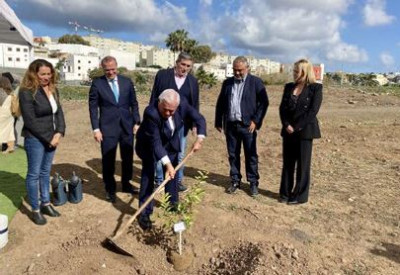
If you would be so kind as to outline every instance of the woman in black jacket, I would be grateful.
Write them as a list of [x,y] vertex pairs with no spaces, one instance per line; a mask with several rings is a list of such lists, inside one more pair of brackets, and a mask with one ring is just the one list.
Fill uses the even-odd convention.
[[26,151],[28,162],[28,170],[26,178],[26,185],[29,201],[32,208],[32,218],[33,222],[39,225],[45,224],[46,220],[42,214],[45,214],[52,217],[57,217],[61,215],[54,209],[50,203],[50,175],[51,167],[55,151],[65,131],[65,124],[64,117],[55,83],[56,77],[54,67],[48,61],[41,59],[37,59],[30,64],[22,81],[19,96],[20,106],[24,123],[22,134],[25,138],[24,145]]
[[[284,91],[280,107],[280,117],[282,125],[281,135],[283,139],[283,165],[280,189],[280,201],[290,204],[295,204],[306,203],[308,200],[310,181],[310,171],[313,139],[321,137],[318,121],[316,116],[320,108],[322,101],[322,84],[316,83],[312,65],[307,59],[301,59],[294,64],[293,73],[294,81],[285,85]],[[294,187],[294,182],[295,166],[296,168],[296,184]]]

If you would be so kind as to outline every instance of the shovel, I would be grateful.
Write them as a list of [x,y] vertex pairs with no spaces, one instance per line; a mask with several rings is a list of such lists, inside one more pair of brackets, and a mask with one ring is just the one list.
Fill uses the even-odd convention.
[[[123,232],[125,232],[132,223],[153,199],[158,192],[160,192],[163,187],[167,184],[170,179],[170,178],[169,174],[166,178],[159,186],[149,197],[143,204],[128,221],[127,223],[116,232],[114,236],[107,237],[107,242],[119,251],[127,255],[132,256],[134,255],[128,251],[121,246],[117,244],[117,239],[121,236]],[[194,152],[193,149],[192,151],[188,153],[182,161],[176,166],[174,170],[178,171],[187,160]]]

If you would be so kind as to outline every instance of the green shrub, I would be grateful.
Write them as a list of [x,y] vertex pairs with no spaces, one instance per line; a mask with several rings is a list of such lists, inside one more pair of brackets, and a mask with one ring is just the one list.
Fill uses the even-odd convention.
[[59,92],[60,94],[60,98],[63,100],[88,100],[88,95],[90,87],[86,86],[76,86],[62,85],[58,85]]

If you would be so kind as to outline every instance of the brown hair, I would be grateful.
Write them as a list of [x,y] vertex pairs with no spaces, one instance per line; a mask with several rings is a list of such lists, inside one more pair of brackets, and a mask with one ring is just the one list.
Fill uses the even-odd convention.
[[298,70],[299,72],[299,76],[295,79],[293,80],[297,83],[303,83],[308,84],[315,83],[316,81],[312,63],[306,59],[301,59],[294,63],[294,70]]
[[38,90],[40,85],[38,77],[38,73],[40,68],[42,67],[46,67],[50,68],[51,72],[52,75],[50,79],[49,88],[53,95],[56,96],[55,90],[56,90],[55,84],[56,82],[56,73],[54,68],[53,65],[49,62],[43,59],[36,59],[29,65],[28,70],[27,70],[21,83],[21,89],[25,89],[30,91],[35,95]]
[[105,56],[101,61],[101,65],[103,68],[105,64],[113,61],[117,64],[117,61],[115,57],[111,56]]
[[10,81],[7,77],[1,76],[0,77],[0,88],[4,89],[4,91],[5,91],[7,95],[11,94],[13,91]]

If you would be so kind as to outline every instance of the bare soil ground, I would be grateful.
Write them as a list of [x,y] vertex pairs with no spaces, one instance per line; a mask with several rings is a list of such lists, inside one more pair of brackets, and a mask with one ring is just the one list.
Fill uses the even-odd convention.
[[[323,138],[314,142],[312,170],[312,184],[309,203],[295,207],[277,202],[281,168],[281,144],[278,108],[283,87],[267,87],[271,103],[258,142],[260,180],[260,195],[254,199],[250,197],[248,185],[234,195],[225,194],[225,190],[229,185],[227,156],[224,136],[213,129],[215,103],[218,89],[202,92],[201,110],[208,121],[209,133],[202,150],[189,159],[185,174],[185,183],[190,187],[198,170],[209,170],[208,182],[202,185],[206,192],[202,203],[196,206],[195,223],[183,236],[185,253],[194,253],[193,264],[180,274],[400,274],[400,179],[400,98],[387,95],[372,95],[349,89],[325,88],[323,105],[319,114]],[[175,248],[176,236],[158,229],[162,222],[156,212],[153,216],[156,229],[144,235],[135,222],[128,233],[120,238],[125,247],[134,252],[135,257],[122,256],[104,245],[104,240],[115,232],[138,208],[137,197],[117,192],[117,203],[111,204],[106,201],[101,177],[100,150],[92,138],[86,102],[70,101],[64,103],[68,133],[57,151],[53,170],[68,178],[74,170],[84,179],[84,200],[79,204],[66,204],[57,208],[63,216],[59,218],[48,218],[47,226],[36,226],[29,220],[29,206],[25,202],[10,224],[9,243],[0,253],[0,274],[178,274],[167,260],[167,249]],[[141,163],[135,156],[133,185],[139,186]],[[140,96],[142,113],[148,96]]]

